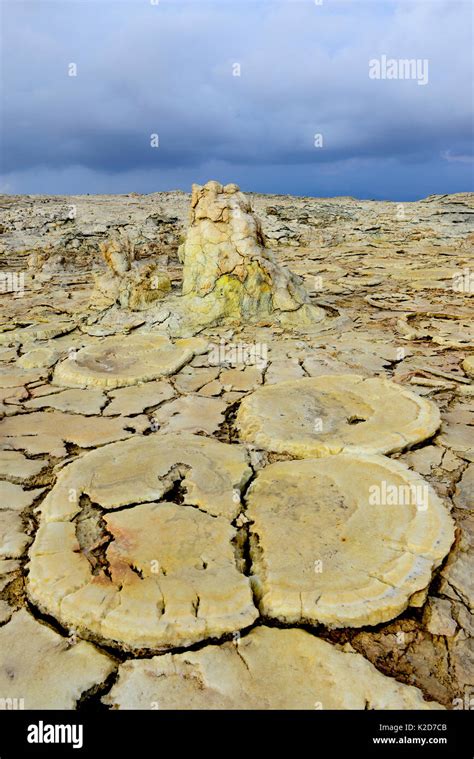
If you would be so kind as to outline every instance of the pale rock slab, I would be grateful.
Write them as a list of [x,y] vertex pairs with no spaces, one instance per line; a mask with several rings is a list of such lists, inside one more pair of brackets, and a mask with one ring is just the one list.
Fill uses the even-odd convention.
[[222,391],[223,391],[223,387],[219,380],[214,380],[204,386],[199,390],[199,394],[208,397],[213,397],[221,395]]
[[474,329],[471,318],[453,315],[448,319],[443,319],[442,317],[418,314],[411,314],[398,318],[397,327],[400,333],[408,340],[430,340],[434,343],[445,348],[453,348],[462,350],[471,347],[474,343]]
[[0,592],[4,590],[15,578],[18,574],[21,565],[19,560],[11,559],[4,559],[0,558]]
[[9,364],[7,368],[0,370],[0,388],[14,388],[23,387],[29,383],[37,381],[45,376],[48,373],[39,369],[24,369],[15,365],[11,366]]
[[453,521],[442,502],[424,480],[401,463],[379,456],[341,454],[330,458],[277,462],[259,471],[247,494],[248,509],[246,513],[250,520],[253,585],[263,615],[293,624],[302,622],[321,623],[334,627],[374,625],[393,619],[412,603],[418,604],[417,595],[430,584],[433,571],[447,554],[454,540]]
[[470,401],[462,399],[450,406],[450,410],[443,413],[442,417],[443,423],[439,434],[436,439],[437,443],[452,450],[459,456],[469,461],[474,461],[474,404]]
[[34,460],[28,459],[22,452],[11,450],[0,450],[0,476],[10,481],[20,483],[25,482],[39,474],[48,464],[48,461],[38,460]]
[[258,627],[237,641],[207,646],[199,651],[126,662],[119,667],[119,679],[102,701],[115,709],[226,709],[241,710],[302,709],[306,710],[323,709],[359,710],[368,709],[443,709],[439,703],[425,701],[419,689],[399,683],[377,671],[373,665],[357,653],[342,651],[302,630],[286,630]]
[[28,398],[28,392],[26,388],[22,387],[16,387],[12,388],[6,388],[0,389],[0,411],[2,415],[13,415],[18,412],[18,407],[21,407],[22,402]]
[[459,469],[464,463],[461,458],[457,457],[451,450],[446,450],[442,458],[441,469],[447,472],[451,473]]
[[142,412],[147,408],[160,405],[165,401],[169,400],[176,395],[170,383],[163,380],[158,380],[122,388],[109,392],[109,396],[112,400],[103,412],[104,416],[138,414]]
[[176,399],[165,405],[156,411],[153,416],[153,424],[160,428],[160,433],[179,432],[204,433],[210,435],[217,431],[219,427],[224,421],[224,412],[227,406],[223,400],[215,398],[208,398],[198,395],[189,394]]
[[16,360],[17,356],[17,352],[15,348],[2,348],[0,351],[0,362],[8,362]]
[[30,506],[34,501],[39,496],[44,492],[45,488],[38,488],[26,490],[19,485],[6,481],[0,481],[0,511],[5,510],[14,510],[21,511]]
[[428,631],[434,635],[440,635],[449,637],[453,637],[456,633],[457,627],[456,621],[452,617],[452,604],[446,599],[431,597],[428,602],[424,614],[424,622]]
[[[56,484],[41,503],[42,520],[47,521],[69,521],[81,510],[79,499],[83,494],[106,510],[118,508],[131,504],[155,501],[162,498],[180,479],[185,490],[183,503],[196,506],[215,516],[223,516],[232,521],[240,512],[240,499],[236,497],[234,490],[240,492],[251,475],[247,453],[243,446],[229,445],[201,436],[184,433],[175,434],[140,436],[89,452],[59,471]],[[75,492],[75,498],[69,498],[69,492],[72,488]]]
[[12,698],[23,699],[24,709],[74,709],[83,692],[98,684],[102,684],[115,669],[114,662],[88,642],[80,641],[73,646],[49,627],[34,620],[27,611],[21,610],[13,614],[9,623],[0,628],[0,692],[3,698]]
[[42,323],[40,322],[26,327],[4,332],[0,332],[0,345],[11,345],[17,342],[24,344],[38,340],[48,340],[58,336],[67,334],[74,330],[77,325],[74,321],[66,319],[58,319]]
[[365,378],[355,375],[329,375],[299,379],[262,387],[243,399],[235,422],[241,438],[262,448],[303,458],[326,456],[339,453],[388,453],[403,450],[431,436],[440,426],[440,412],[435,404],[384,378]]
[[10,510],[0,511],[0,559],[13,559],[20,558],[23,554],[27,545],[31,542],[31,538],[25,534],[23,522],[19,513]]
[[55,364],[60,357],[60,353],[55,348],[44,347],[40,348],[36,348],[26,352],[18,359],[17,364],[19,366],[26,369],[43,368],[43,367],[48,368]]
[[471,462],[463,473],[462,477],[456,486],[455,492],[453,496],[453,501],[456,508],[464,509],[468,511],[474,511],[474,464]]
[[430,475],[433,468],[439,467],[443,459],[443,450],[439,447],[430,445],[408,452],[402,456],[403,461],[410,467],[422,475]]
[[66,412],[87,415],[98,415],[108,399],[101,390],[81,388],[83,389],[71,389],[46,395],[32,399],[24,403],[25,408],[32,409],[36,409],[51,408]]
[[11,617],[13,613],[14,609],[6,602],[2,600],[0,603],[0,624],[3,624],[8,621]]
[[265,374],[265,384],[268,385],[300,378],[304,377],[305,373],[301,365],[296,359],[291,359],[280,359],[275,361],[271,361]]
[[181,393],[194,393],[204,386],[218,377],[220,370],[218,367],[207,367],[197,368],[190,366],[185,366],[174,378],[174,387]]
[[29,398],[34,399],[39,398],[45,395],[53,395],[51,394],[62,392],[64,388],[56,387],[46,382],[42,384],[36,384],[36,383],[29,388],[28,392]]
[[46,453],[58,457],[66,455],[65,443],[72,443],[82,448],[90,448],[118,440],[122,440],[134,434],[133,430],[140,432],[147,428],[149,422],[147,417],[138,417],[130,418],[124,417],[112,418],[90,417],[55,410],[33,412],[3,419],[0,423],[0,434],[6,442],[13,448],[26,450],[32,454]]
[[340,361],[333,358],[325,352],[319,352],[315,355],[310,355],[304,358],[303,363],[304,369],[309,376],[314,376],[336,374],[334,375],[347,374],[353,374],[353,369]]
[[54,384],[73,387],[84,387],[89,386],[110,389],[133,385],[173,374],[192,359],[197,351],[193,343],[185,340],[172,343],[166,336],[136,333],[126,336],[105,338],[97,344],[82,349],[74,356],[57,365],[54,374]]
[[262,370],[256,366],[248,366],[241,369],[227,369],[222,371],[220,375],[220,381],[226,390],[230,391],[245,392],[253,390],[262,383]]
[[[56,484],[40,506],[41,523],[29,556],[28,594],[34,603],[66,626],[76,628],[82,635],[105,641],[127,650],[158,649],[189,645],[207,637],[219,636],[250,625],[259,614],[254,606],[248,578],[238,571],[235,543],[238,531],[229,524],[241,511],[240,492],[251,474],[245,448],[187,434],[142,437],[97,450],[82,457],[59,471]],[[84,494],[101,507],[102,521],[89,548],[79,542],[79,526],[83,508],[81,498]],[[181,495],[178,502],[157,501],[173,490],[176,484],[181,485]],[[92,563],[91,551],[103,545],[103,557],[99,566]]]
[[470,515],[457,522],[461,532],[456,543],[446,563],[441,572],[440,593],[454,600],[461,600],[471,612],[474,611],[474,574],[472,570],[474,555],[474,516]]

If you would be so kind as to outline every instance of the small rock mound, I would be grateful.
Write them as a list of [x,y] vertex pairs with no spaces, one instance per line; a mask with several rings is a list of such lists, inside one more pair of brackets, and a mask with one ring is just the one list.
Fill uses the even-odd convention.
[[135,311],[146,310],[152,306],[167,293],[171,290],[171,282],[167,274],[159,270],[157,266],[152,263],[147,264],[135,262],[133,244],[126,236],[122,235],[99,245],[100,249],[109,270],[96,276],[94,289],[91,299],[91,305],[102,308],[108,306],[115,305]]

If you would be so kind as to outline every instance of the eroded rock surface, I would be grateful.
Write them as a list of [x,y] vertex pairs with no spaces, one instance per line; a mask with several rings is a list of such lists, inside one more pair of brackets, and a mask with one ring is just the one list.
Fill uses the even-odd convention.
[[[0,293],[0,507],[3,556],[0,560],[0,631],[21,608],[40,620],[20,631],[22,651],[34,651],[38,631],[47,630],[38,611],[42,601],[63,626],[77,619],[78,629],[56,627],[57,647],[87,638],[105,642],[102,626],[108,608],[110,644],[116,650],[131,645],[123,673],[137,665],[137,687],[144,685],[144,698],[120,691],[108,704],[147,703],[149,678],[139,668],[183,661],[181,655],[136,661],[140,645],[153,644],[148,656],[179,639],[213,642],[211,690],[203,685],[212,703],[222,703],[221,651],[238,652],[238,630],[259,628],[257,579],[252,600],[249,578],[263,576],[256,531],[282,532],[279,554],[293,556],[288,599],[297,583],[309,581],[294,544],[311,545],[313,532],[305,525],[327,516],[317,547],[357,525],[357,517],[336,525],[337,504],[345,514],[356,507],[347,486],[336,504],[332,487],[317,512],[305,491],[278,525],[273,512],[265,513],[263,492],[258,518],[252,521],[245,491],[254,469],[256,484],[273,463],[307,455],[269,450],[239,436],[240,412],[261,390],[274,388],[279,400],[267,408],[264,436],[283,418],[293,440],[336,455],[315,465],[334,466],[340,445],[385,452],[388,486],[397,459],[426,480],[415,484],[433,489],[456,524],[456,538],[445,560],[420,558],[412,579],[398,563],[395,598],[408,604],[401,615],[375,625],[336,627],[330,622],[306,622],[315,642],[329,641],[333,650],[351,646],[380,671],[370,686],[368,704],[382,703],[388,690],[410,684],[447,708],[470,708],[474,686],[473,491],[474,436],[472,313],[473,196],[463,192],[404,204],[341,198],[299,198],[250,194],[243,200],[235,187],[203,205],[215,218],[189,219],[190,194],[180,192],[87,197],[1,196],[0,261],[3,289]],[[184,447],[169,430],[194,430],[200,445],[226,443],[240,462],[231,473],[217,453],[174,466],[172,452]],[[294,705],[296,693],[280,679],[282,698],[278,701],[271,672],[248,686],[249,703]],[[304,393],[291,418],[291,400],[278,384],[324,377],[324,392],[302,412]],[[107,684],[99,666],[85,684],[73,675],[74,696],[63,683],[57,702],[73,708],[84,684],[95,707]],[[372,607],[388,610],[390,595],[370,561],[385,560],[383,578],[390,583],[387,539],[368,547],[363,568],[386,589]],[[199,245],[189,250],[192,276],[201,293],[183,295],[183,266],[177,248],[192,237]],[[354,374],[381,394],[327,393],[329,374],[333,385]],[[423,522],[408,503],[392,532],[404,543]],[[299,668],[294,627],[285,642],[288,661],[272,641],[272,668],[277,657]],[[194,679],[179,678],[180,703],[198,703]],[[433,519],[406,562],[427,548],[437,529]],[[42,599],[28,602],[29,551],[39,570],[31,577]],[[119,294],[104,292],[90,305],[95,280],[119,285]],[[218,595],[205,581],[214,571],[231,580]],[[365,703],[361,694],[344,700],[330,689],[336,708]],[[156,636],[165,600],[171,626]],[[34,681],[37,661],[25,660],[24,679]],[[331,557],[347,558],[347,541],[339,540]],[[206,293],[206,272],[223,286]],[[381,425],[361,421],[368,405]],[[368,521],[368,535],[391,522]],[[281,309],[265,293],[271,281]],[[110,576],[125,580],[121,598]],[[245,284],[255,287],[255,308],[250,302]],[[37,706],[48,704],[44,690],[37,692]],[[215,241],[232,230],[229,246]],[[234,253],[244,268],[230,269]],[[55,664],[48,646],[40,655]],[[218,642],[210,630],[227,631]],[[217,499],[224,479],[227,497]],[[359,489],[364,468],[353,479]],[[153,542],[156,529],[166,540]],[[406,470],[396,484],[406,486]],[[394,501],[385,507],[392,519]],[[352,680],[345,667],[339,677]],[[72,375],[57,384],[56,375]]]
[[342,454],[328,459],[281,462],[269,465],[260,472],[249,490],[247,516],[250,520],[253,584],[263,615],[289,623],[320,622],[332,627],[358,627],[378,624],[394,618],[411,603],[419,605],[418,594],[427,588],[433,572],[448,552],[454,539],[453,523],[445,506],[421,478],[399,463],[382,457]]
[[[60,471],[56,485],[41,505],[41,524],[30,553],[28,591],[31,599],[41,608],[87,636],[106,640],[127,649],[180,647],[210,637],[216,637],[250,625],[257,615],[247,577],[238,571],[237,532],[230,522],[240,513],[240,492],[251,473],[245,449],[187,434],[142,437],[127,444],[105,447],[80,459]],[[88,497],[96,507],[86,507],[84,497]],[[166,500],[174,493],[176,503]]]
[[305,709],[441,709],[440,704],[425,701],[417,688],[401,684],[382,675],[360,655],[354,652],[345,652],[301,630],[282,630],[258,627],[234,643],[206,647],[197,652],[157,657],[147,660],[128,662],[120,666],[118,681],[104,701],[115,708],[128,709]]
[[54,383],[74,387],[94,386],[113,389],[148,381],[172,374],[193,358],[195,351],[203,348],[197,339],[195,344],[189,341],[178,341],[174,343],[164,336],[151,334],[134,334],[125,338],[109,337],[90,347],[83,348],[58,365],[54,374]]
[[300,457],[317,457],[340,453],[391,453],[413,445],[431,436],[440,425],[439,411],[434,404],[390,381],[380,378],[367,378],[350,375],[325,375],[313,378],[306,378],[274,384],[257,390],[243,401],[238,412],[237,425],[242,439],[267,449]]
[[218,318],[237,319],[245,321],[258,321],[272,317],[281,322],[295,325],[316,323],[324,319],[324,311],[312,305],[308,296],[298,277],[279,265],[274,257],[266,247],[260,223],[254,214],[248,201],[235,183],[224,186],[212,180],[203,186],[193,185],[191,204],[190,226],[180,252],[183,263],[183,295],[190,297],[202,322],[212,323]]
[[14,614],[8,624],[0,628],[0,691],[4,699],[18,699],[24,709],[73,709],[83,693],[94,686],[103,683],[116,667],[113,660],[97,650],[93,645],[84,641],[78,641],[73,645],[49,627],[34,620],[25,609]]
[[98,308],[106,308],[114,305],[134,311],[146,310],[171,290],[171,281],[167,274],[160,269],[156,264],[139,263],[134,260],[135,253],[133,244],[127,236],[122,235],[100,244],[100,249],[109,268],[106,272],[96,275],[94,289],[91,300],[91,306]]

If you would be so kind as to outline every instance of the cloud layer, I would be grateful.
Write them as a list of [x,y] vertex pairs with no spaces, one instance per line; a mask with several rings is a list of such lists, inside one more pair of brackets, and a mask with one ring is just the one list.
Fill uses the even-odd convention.
[[[350,195],[408,200],[429,194],[473,190],[472,5],[465,0],[367,0],[323,0],[322,6],[311,0],[216,0],[212,2],[170,0],[35,0],[3,0],[2,90],[3,131],[1,192],[21,193],[146,192],[179,188],[211,178],[238,182],[246,190],[314,195]],[[413,79],[370,79],[369,61],[380,58],[428,60],[428,83],[422,87]]]

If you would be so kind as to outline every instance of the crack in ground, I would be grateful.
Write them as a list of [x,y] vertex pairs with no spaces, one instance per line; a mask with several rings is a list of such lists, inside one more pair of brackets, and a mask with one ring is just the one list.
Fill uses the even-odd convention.
[[97,505],[93,504],[89,496],[82,494],[79,499],[79,511],[72,521],[76,529],[76,536],[82,553],[87,559],[91,567],[92,575],[96,576],[102,573],[112,580],[111,569],[106,555],[108,547],[115,539],[113,534],[109,531],[101,509]]

